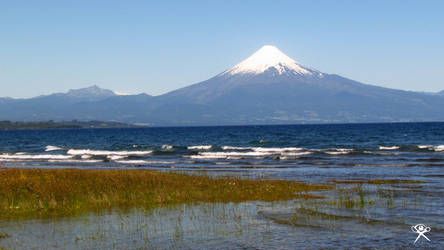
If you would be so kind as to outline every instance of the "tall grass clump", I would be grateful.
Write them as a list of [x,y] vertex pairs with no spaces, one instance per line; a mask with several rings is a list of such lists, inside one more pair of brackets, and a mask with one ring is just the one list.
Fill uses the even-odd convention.
[[206,176],[192,176],[184,174],[146,170],[90,170],[68,169],[27,169],[9,168],[0,170],[0,219],[36,218],[74,216],[111,209],[127,209],[134,208],[147,209],[184,203],[213,202],[238,202],[258,200],[263,201],[288,200],[296,198],[320,198],[307,192],[330,189],[329,185],[312,185],[300,182],[277,180],[249,180],[237,178],[213,178]]

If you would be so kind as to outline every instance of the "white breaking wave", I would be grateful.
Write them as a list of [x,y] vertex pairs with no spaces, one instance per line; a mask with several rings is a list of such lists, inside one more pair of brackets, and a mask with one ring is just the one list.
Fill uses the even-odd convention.
[[353,149],[338,148],[336,149],[330,149],[327,151],[323,151],[327,154],[334,155],[340,155],[352,153],[355,150]]
[[116,163],[129,164],[173,164],[176,162],[164,161],[155,161],[137,160],[119,160],[121,161],[116,161]]
[[49,145],[45,147],[45,151],[52,151],[63,150],[63,148],[55,146]]
[[253,148],[254,151],[259,152],[278,152],[276,153],[282,152],[299,151],[301,151],[305,149],[303,148],[292,147],[280,148],[270,148],[256,147],[258,148]]
[[207,156],[265,156],[270,155],[273,153],[267,152],[201,152],[200,155]]
[[187,149],[190,150],[209,150],[213,147],[210,145],[198,145],[196,146],[188,146]]
[[54,162],[71,163],[99,163],[104,161],[101,160],[81,160],[71,159],[61,160],[55,159],[51,159],[47,161],[50,162]]
[[251,150],[254,148],[252,147],[244,147],[228,146],[222,146],[221,148],[224,150]]
[[12,155],[8,154],[1,154],[0,157],[2,159],[24,160],[39,160],[58,159],[70,159],[74,156],[68,155],[52,155],[48,154],[36,155],[30,155],[22,154],[18,155],[16,154]]
[[126,155],[108,155],[107,158],[114,161],[123,159],[127,157]]
[[173,149],[173,146],[165,144],[164,145],[163,144],[161,148],[165,150],[169,150]]
[[250,150],[258,152],[274,152],[278,153],[280,152],[297,151],[301,151],[305,149],[305,148],[294,147],[276,148],[257,147],[245,147],[227,146],[222,146],[221,148],[224,150]]
[[440,145],[436,146],[432,145],[418,145],[417,147],[421,149],[427,149],[432,150],[436,152],[443,152],[444,150],[444,145]]
[[272,153],[262,152],[201,152],[197,155],[185,156],[194,159],[228,159],[231,157],[236,157],[233,159],[239,159],[239,157],[264,157],[270,155],[272,155]]
[[102,156],[115,155],[134,156],[147,155],[152,153],[154,151],[112,151],[100,150],[80,149],[72,149],[68,150],[67,154],[72,155],[85,155]]
[[207,155],[209,156],[201,155],[192,155],[190,156],[184,156],[182,157],[187,157],[193,159],[227,159],[227,156],[219,155]]
[[398,146],[388,146],[390,147],[383,146],[379,146],[379,149],[382,150],[395,150],[401,148]]
[[284,156],[299,156],[313,154],[313,152],[310,152],[307,151],[303,152],[285,152],[281,154]]

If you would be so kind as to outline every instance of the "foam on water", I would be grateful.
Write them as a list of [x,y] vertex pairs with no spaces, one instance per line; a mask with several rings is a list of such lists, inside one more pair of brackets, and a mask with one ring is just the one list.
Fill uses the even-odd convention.
[[254,148],[252,147],[244,147],[228,146],[222,146],[221,148],[224,150],[250,150]]
[[126,158],[128,157],[125,155],[108,155],[107,158],[114,161]]
[[47,154],[29,155],[23,154],[12,154],[14,155],[8,154],[1,154],[0,157],[0,159],[4,159],[21,160],[35,160],[62,159],[70,159],[74,156],[68,155],[55,155]]
[[101,160],[83,160],[69,159],[61,160],[55,159],[51,159],[47,161],[49,162],[66,163],[97,163],[104,162]]
[[114,162],[117,162],[115,163],[130,164],[173,164],[176,162],[172,161],[156,161],[138,160],[119,160]]
[[320,150],[327,154],[332,155],[340,155],[349,154],[353,152],[354,150],[355,149],[339,148],[331,148],[333,149],[324,150],[326,151],[322,150]]
[[212,147],[212,145],[198,145],[196,146],[188,146],[187,149],[190,150],[210,150]]
[[417,145],[418,148],[422,149],[426,149],[431,150],[437,152],[443,152],[444,150],[444,145],[436,145],[438,146],[430,145]]
[[148,155],[154,152],[150,150],[146,151],[114,151],[100,150],[80,149],[71,149],[69,150],[68,150],[67,154],[72,155],[90,155],[99,156],[118,155],[133,156]]
[[164,146],[163,144],[161,148],[164,150],[172,150],[173,148],[173,146],[171,145],[164,144]]
[[49,145],[45,147],[45,150],[46,152],[51,151],[63,150],[63,148],[56,146]]
[[312,152],[307,151],[303,152],[285,152],[280,155],[287,156],[296,156],[309,155],[314,153]]
[[379,146],[379,149],[382,150],[395,150],[401,148],[398,146]]
[[254,151],[259,152],[282,152],[299,151],[304,150],[304,148],[294,147],[276,148],[270,148],[256,147],[258,148],[253,148]]

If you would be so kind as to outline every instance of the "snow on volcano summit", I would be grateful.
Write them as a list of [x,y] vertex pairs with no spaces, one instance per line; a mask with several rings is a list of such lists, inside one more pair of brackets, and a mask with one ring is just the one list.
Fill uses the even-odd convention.
[[311,75],[317,71],[306,68],[300,65],[294,60],[285,54],[280,50],[276,47],[271,45],[265,45],[245,60],[236,65],[225,73],[230,75],[239,74],[260,74],[271,68],[275,69],[281,74],[288,72],[294,73],[302,75]]

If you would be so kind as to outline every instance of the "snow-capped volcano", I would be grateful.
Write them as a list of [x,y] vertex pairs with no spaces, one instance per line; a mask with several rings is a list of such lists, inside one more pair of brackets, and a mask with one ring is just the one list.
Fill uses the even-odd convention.
[[224,72],[224,74],[234,75],[235,74],[259,74],[263,73],[268,70],[273,69],[277,71],[279,75],[286,73],[290,73],[302,75],[312,75],[315,73],[319,73],[318,71],[301,66],[300,64],[285,54],[280,50],[276,47],[271,45],[265,45],[248,58],[236,65],[232,68]]
[[97,120],[148,123],[158,125],[212,125],[267,124],[322,123],[419,121],[444,121],[444,95],[413,92],[391,89],[365,84],[333,74],[324,73],[301,65],[274,46],[266,45],[249,57],[232,68],[209,79],[159,96],[137,95],[121,96],[109,90],[103,90],[96,86],[52,95],[28,99],[0,99],[0,120],[89,120]]

